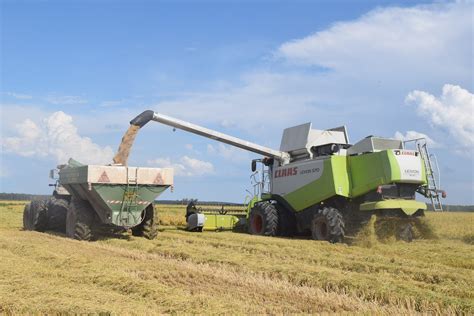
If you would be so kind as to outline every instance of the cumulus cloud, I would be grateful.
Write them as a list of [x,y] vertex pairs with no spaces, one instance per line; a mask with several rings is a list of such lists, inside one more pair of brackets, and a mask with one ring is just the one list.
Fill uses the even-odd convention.
[[[291,41],[283,44],[278,48],[276,55],[294,63],[320,66],[343,71],[347,73],[354,71],[361,71],[361,64],[371,73],[396,69],[397,73],[407,70],[413,75],[414,70],[418,71],[436,68],[453,73],[460,72],[460,64],[472,64],[472,51],[469,46],[472,41],[472,3],[443,3],[401,8],[402,7],[391,7],[375,9],[355,20],[336,23],[329,28],[301,39]],[[459,50],[460,45],[466,48]]]
[[[283,43],[276,50],[276,58],[248,73],[243,74],[238,82],[226,83],[221,81],[207,91],[187,92],[154,105],[156,111],[196,122],[216,124],[223,128],[240,129],[258,137],[268,139],[286,127],[312,120],[323,118],[320,128],[328,128],[336,124],[342,125],[350,119],[353,124],[365,124],[369,113],[375,119],[382,119],[388,115],[400,115],[399,107],[406,93],[421,84],[430,87],[452,80],[462,83],[472,82],[472,5],[464,3],[437,3],[410,7],[390,7],[373,10],[357,19],[339,22],[327,28],[306,37]],[[330,71],[321,71],[315,66],[319,66]]]
[[423,138],[425,139],[427,145],[434,148],[439,146],[439,144],[427,135],[416,131],[408,131],[404,134],[398,131],[397,131],[394,136],[395,139],[400,139],[398,140],[406,141],[418,139]]
[[45,119],[39,124],[30,119],[25,120],[19,124],[17,124],[15,130],[18,136],[10,137],[5,137],[2,141],[2,149],[7,152],[27,157],[54,157],[58,163],[65,163],[69,158],[73,158],[83,163],[92,164],[104,164],[111,163],[114,152],[109,146],[103,147],[93,142],[90,138],[80,136],[76,127],[73,123],[72,117],[61,111],[54,113]]
[[151,165],[163,168],[167,167],[172,169],[173,167],[175,175],[180,176],[184,176],[188,177],[208,175],[214,173],[214,167],[212,163],[196,159],[185,155],[178,160],[178,162],[172,162],[170,158],[159,158],[151,160],[148,160],[148,164]]
[[441,97],[437,97],[427,92],[416,90],[408,94],[405,101],[407,104],[416,105],[418,115],[427,119],[429,123],[435,127],[439,127],[448,132],[454,141],[462,147],[472,147],[474,143],[474,95],[467,90],[456,85],[444,84]]

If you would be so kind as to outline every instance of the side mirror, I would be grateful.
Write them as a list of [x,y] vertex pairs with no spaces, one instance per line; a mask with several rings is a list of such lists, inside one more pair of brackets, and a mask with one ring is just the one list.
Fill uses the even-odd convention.
[[251,165],[251,171],[254,172],[256,171],[257,167],[257,162],[256,160],[252,160]]
[[58,179],[58,176],[57,169],[51,169],[49,173],[49,178],[54,180]]

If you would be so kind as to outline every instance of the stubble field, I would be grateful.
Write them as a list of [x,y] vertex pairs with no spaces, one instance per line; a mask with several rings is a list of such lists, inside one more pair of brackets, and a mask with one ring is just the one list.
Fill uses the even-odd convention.
[[427,220],[439,238],[424,240],[417,240],[411,243],[389,241],[381,243],[366,235],[365,240],[351,244],[332,244],[310,240],[261,237],[228,232],[189,233],[179,228],[184,222],[184,207],[158,205],[161,226],[158,239],[151,241],[125,234],[92,242],[81,242],[65,238],[59,234],[23,231],[21,227],[24,202],[4,201],[0,203],[0,311],[7,314],[56,313],[152,314],[161,313],[317,313],[334,312],[343,313],[412,314],[416,312],[442,314],[474,314],[474,213],[428,213]]

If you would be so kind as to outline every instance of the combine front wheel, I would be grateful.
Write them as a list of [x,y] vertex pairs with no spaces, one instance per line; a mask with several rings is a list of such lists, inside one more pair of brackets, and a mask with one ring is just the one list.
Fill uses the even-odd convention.
[[268,202],[263,202],[258,204],[257,204],[251,209],[249,217],[249,233],[254,235],[276,236],[278,231],[278,212],[275,206]]

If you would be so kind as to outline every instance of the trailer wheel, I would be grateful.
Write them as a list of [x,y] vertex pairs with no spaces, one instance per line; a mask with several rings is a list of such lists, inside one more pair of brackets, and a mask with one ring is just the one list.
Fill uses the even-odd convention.
[[334,243],[343,241],[345,233],[345,226],[342,215],[337,209],[330,207],[326,207],[318,211],[318,213],[314,215],[311,225],[312,238],[315,240],[325,240]]
[[264,202],[255,205],[250,211],[249,220],[249,233],[253,235],[276,236],[278,232],[278,211],[274,205],[268,202]]
[[87,201],[73,198],[67,210],[66,223],[66,235],[70,238],[78,240],[83,240],[90,241],[93,236],[92,230],[92,226],[94,218],[94,214],[92,209],[90,205]]
[[23,218],[24,230],[32,230],[36,231],[43,232],[47,229],[48,223],[48,213],[47,204],[45,200],[35,200],[25,206],[24,211]]
[[157,226],[155,222],[154,213],[154,208],[153,204],[149,204],[145,210],[144,218],[142,222],[138,225],[136,227],[132,228],[132,235],[135,236],[144,237],[151,240],[156,238],[158,233]]
[[49,199],[48,204],[48,214],[49,218],[48,225],[48,229],[60,231],[64,232],[66,229],[66,222],[67,214],[69,206],[69,201],[62,198],[58,198],[53,196]]

